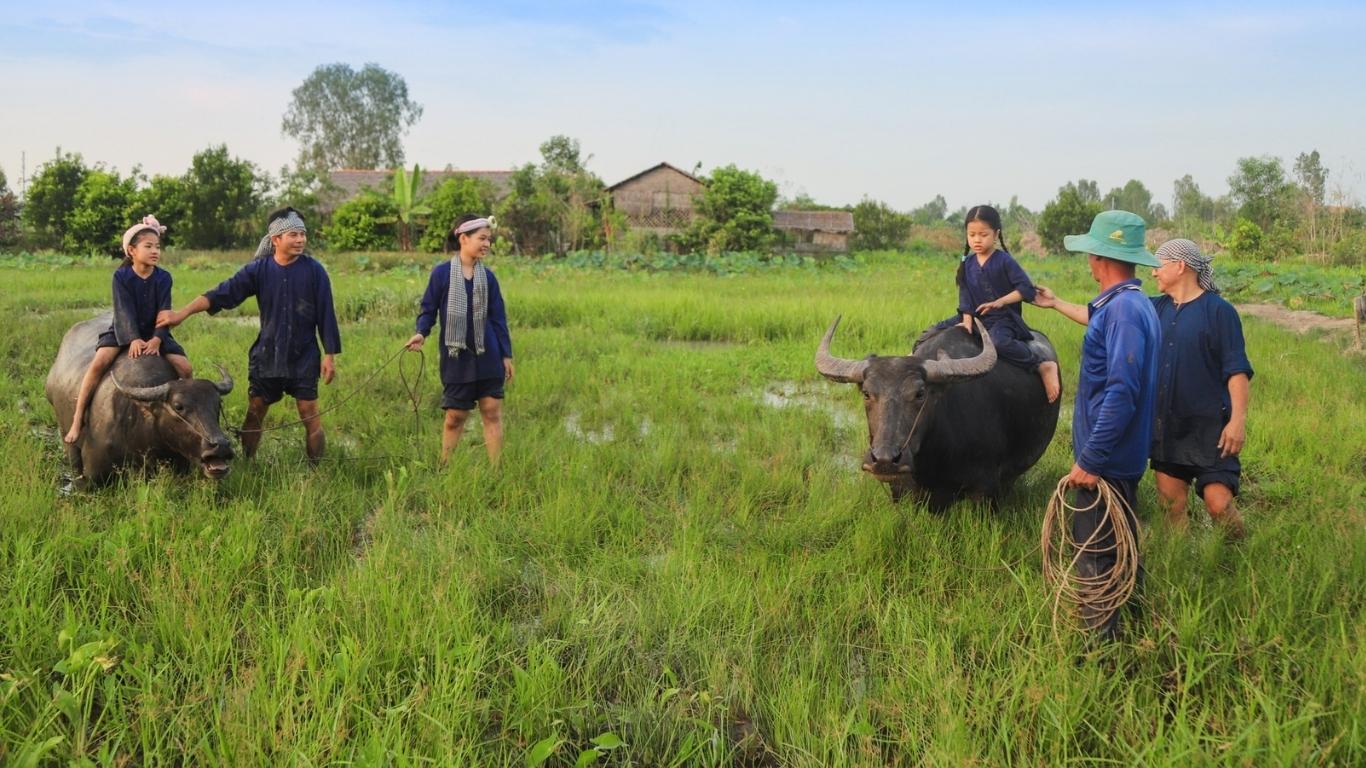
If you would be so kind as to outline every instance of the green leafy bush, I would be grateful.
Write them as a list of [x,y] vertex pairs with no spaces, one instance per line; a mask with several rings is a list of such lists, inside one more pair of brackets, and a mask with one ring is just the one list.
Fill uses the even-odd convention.
[[486,181],[462,175],[458,175],[447,179],[426,198],[425,202],[430,211],[426,228],[419,239],[418,249],[425,252],[438,253],[443,251],[447,234],[461,215],[471,213],[486,215],[491,211],[495,195],[492,186]]
[[396,238],[393,223],[397,216],[392,199],[373,191],[365,191],[341,205],[334,211],[331,222],[324,233],[331,249],[343,251],[380,250],[396,248]]
[[772,223],[772,209],[778,195],[777,185],[756,173],[742,170],[732,164],[715,170],[710,176],[703,192],[696,198],[695,217],[689,228],[678,237],[683,250],[716,254],[734,251],[762,250],[772,243],[776,236]]

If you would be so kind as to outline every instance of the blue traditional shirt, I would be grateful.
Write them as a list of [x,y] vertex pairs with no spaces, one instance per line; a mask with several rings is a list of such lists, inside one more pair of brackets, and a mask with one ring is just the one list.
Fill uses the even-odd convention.
[[1089,319],[1083,339],[1079,379],[1073,414],[1073,447],[1076,464],[1089,473],[1112,479],[1138,479],[1145,471],[1152,434],[1157,368],[1157,351],[1160,335],[1157,316],[1150,301],[1140,290],[1140,280],[1129,279],[1101,293],[1087,305]]
[[169,328],[156,328],[156,317],[159,311],[171,308],[172,279],[169,272],[156,266],[146,279],[141,277],[127,264],[115,270],[112,281],[113,303],[113,318],[112,329],[119,347],[126,346],[134,340],[150,340],[154,335],[160,337],[163,343],[170,339]]
[[318,345],[319,337],[326,354],[341,353],[341,343],[329,278],[322,264],[305,253],[287,265],[281,265],[271,256],[250,261],[235,274],[204,294],[210,305],[210,314],[236,307],[253,295],[257,298],[261,328],[249,352],[249,373],[252,378],[317,379],[320,375],[321,356]]
[[1240,373],[1252,377],[1253,369],[1246,355],[1241,321],[1235,308],[1218,294],[1207,291],[1190,301],[1178,306],[1169,296],[1163,295],[1151,299],[1163,334],[1159,356],[1154,426],[1151,456],[1155,460],[1198,467],[1213,467],[1219,460],[1218,440],[1231,415],[1231,399],[1227,385],[1228,379]]
[[[969,253],[963,261],[963,283],[959,288],[959,316],[967,314],[976,316],[976,309],[982,304],[995,300],[1017,289],[1025,302],[1033,301],[1037,292],[1032,282],[1024,270],[1008,252],[997,249],[984,264],[979,264],[975,254]],[[994,310],[979,316],[983,323],[989,330],[999,324],[1008,322],[1025,340],[1031,336],[1023,320],[1021,304],[1017,302],[999,310]]]
[[[441,381],[448,384],[467,383],[479,380],[504,378],[503,358],[512,358],[512,348],[504,303],[498,283],[492,270],[486,269],[488,284],[488,303],[484,335],[484,354],[475,355],[473,311],[467,313],[465,335],[467,347],[452,358],[444,342],[452,264],[449,259],[435,266],[432,270],[416,321],[416,332],[428,336],[439,318],[442,330],[439,336]],[[463,279],[467,300],[466,307],[473,307],[473,279]]]

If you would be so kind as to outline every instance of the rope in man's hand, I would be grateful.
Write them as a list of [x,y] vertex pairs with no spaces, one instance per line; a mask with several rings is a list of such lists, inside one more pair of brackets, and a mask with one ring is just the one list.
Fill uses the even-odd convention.
[[[1139,563],[1137,534],[1129,525],[1132,513],[1123,497],[1103,479],[1098,480],[1096,500],[1086,507],[1075,507],[1067,501],[1068,478],[1064,477],[1059,482],[1045,512],[1042,526],[1041,545],[1045,581],[1054,589],[1052,620],[1056,634],[1064,599],[1076,606],[1086,626],[1094,630],[1107,625],[1112,617],[1133,595],[1137,586]],[[1103,506],[1102,518],[1086,541],[1079,543],[1073,539],[1072,522],[1076,514],[1094,511],[1099,504]],[[1114,565],[1103,574],[1085,575],[1078,573],[1077,563],[1109,555],[1114,556]],[[1108,539],[1114,543],[1101,544]]]

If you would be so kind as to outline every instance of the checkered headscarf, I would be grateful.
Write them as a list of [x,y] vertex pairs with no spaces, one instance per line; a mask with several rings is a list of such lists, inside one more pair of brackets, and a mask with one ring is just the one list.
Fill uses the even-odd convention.
[[1215,293],[1220,293],[1212,277],[1211,257],[1202,253],[1197,244],[1188,239],[1175,239],[1167,242],[1157,249],[1155,256],[1160,260],[1170,260],[1181,261],[1196,272],[1198,284],[1203,290]]
[[303,220],[297,212],[290,210],[287,214],[270,222],[267,235],[263,237],[254,256],[255,259],[265,258],[274,254],[274,247],[270,238],[292,230],[307,231]]

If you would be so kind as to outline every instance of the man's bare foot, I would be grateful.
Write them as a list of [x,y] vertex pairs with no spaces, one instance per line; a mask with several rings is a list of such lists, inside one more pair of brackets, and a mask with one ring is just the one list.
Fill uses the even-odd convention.
[[1055,361],[1045,361],[1039,365],[1038,370],[1045,389],[1047,402],[1052,403],[1059,398],[1061,391],[1059,367]]

